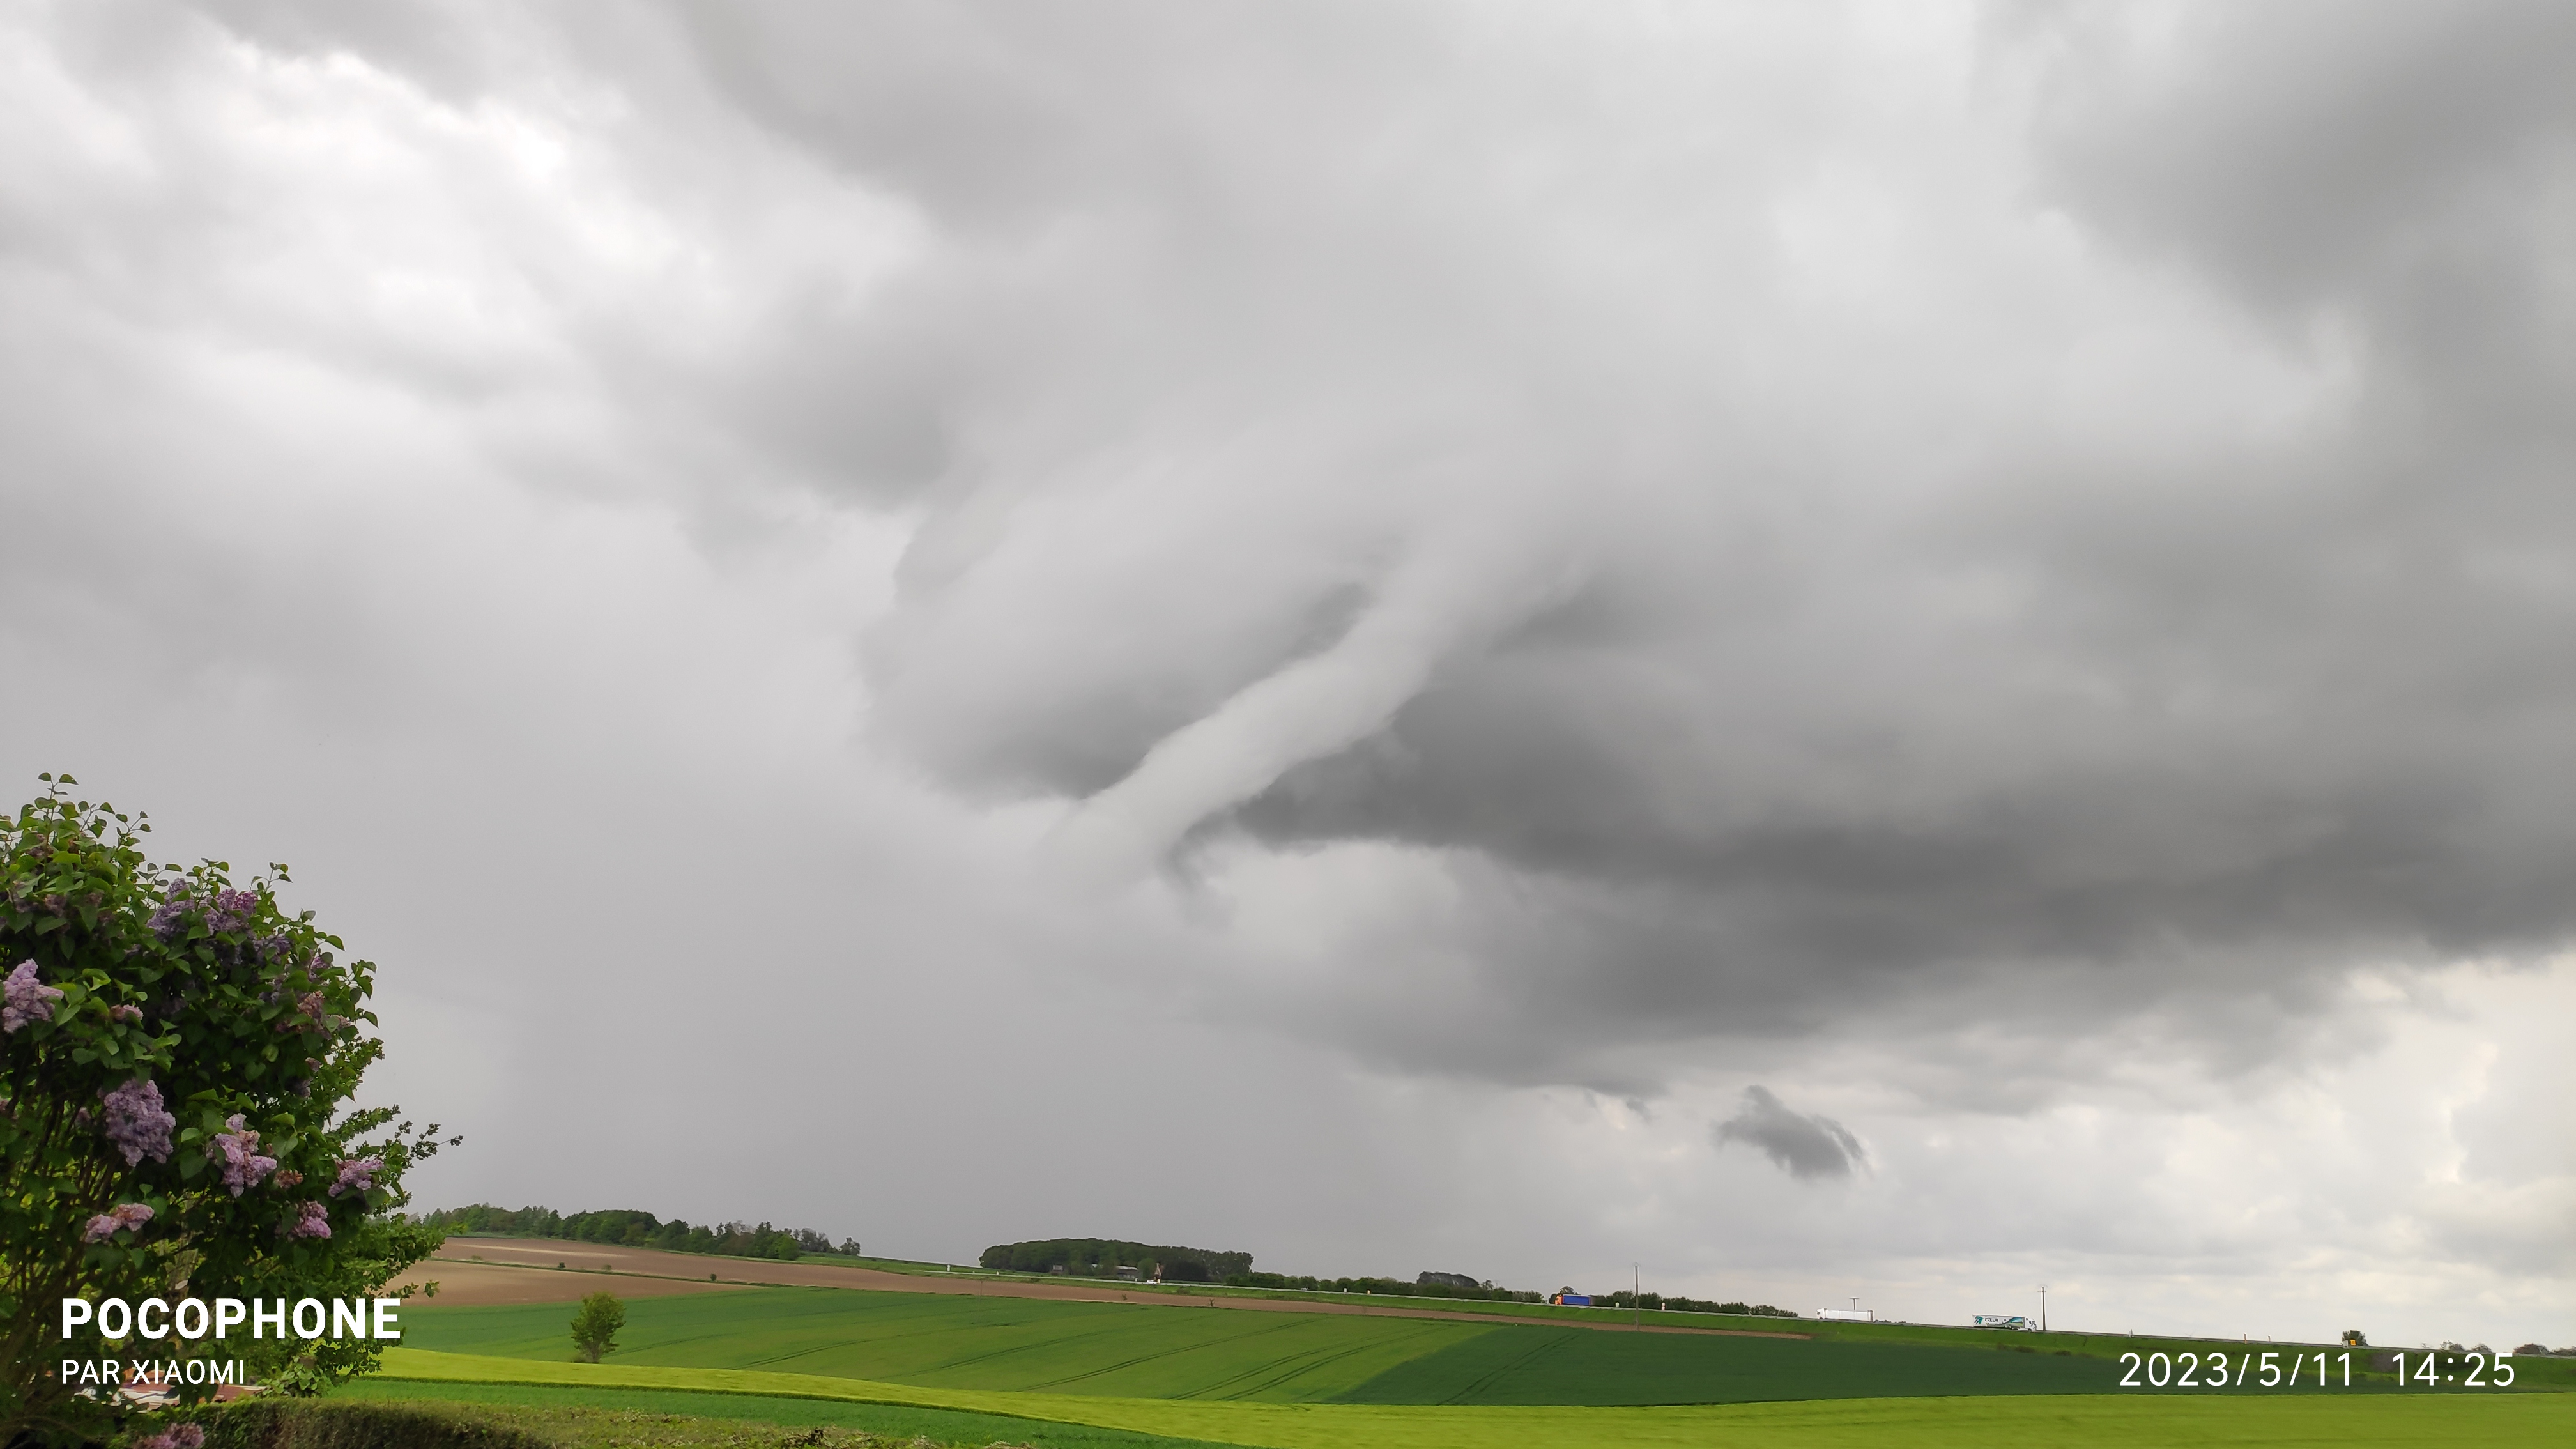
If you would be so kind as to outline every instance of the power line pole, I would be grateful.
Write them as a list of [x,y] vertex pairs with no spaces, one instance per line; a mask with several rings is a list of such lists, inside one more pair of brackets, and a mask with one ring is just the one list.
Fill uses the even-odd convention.
[[1632,1328],[1641,1332],[1641,1268],[1636,1262],[1632,1262]]
[[2040,1327],[2042,1332],[2047,1332],[2047,1317],[2046,1300],[2047,1284],[2038,1285],[2040,1297],[2041,1321]]

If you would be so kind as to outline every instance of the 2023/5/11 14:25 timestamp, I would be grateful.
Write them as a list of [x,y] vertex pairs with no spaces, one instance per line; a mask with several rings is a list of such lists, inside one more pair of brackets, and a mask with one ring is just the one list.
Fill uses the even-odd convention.
[[[2353,1353],[2250,1351],[2232,1356],[2224,1351],[2139,1354],[2133,1351],[2119,1355],[2127,1369],[2120,1387],[2230,1388],[2351,1387],[2353,1383]],[[2505,1388],[2515,1383],[2515,1373],[2509,1352],[2456,1351],[2393,1354],[2399,1385]]]

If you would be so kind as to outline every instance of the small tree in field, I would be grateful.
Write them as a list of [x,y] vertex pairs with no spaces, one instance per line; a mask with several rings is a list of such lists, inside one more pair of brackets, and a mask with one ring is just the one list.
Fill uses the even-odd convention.
[[571,1323],[571,1335],[577,1350],[585,1362],[598,1363],[604,1354],[615,1349],[615,1336],[623,1327],[625,1315],[621,1300],[605,1290],[587,1295],[581,1302],[579,1311]]
[[[100,1440],[114,1429],[114,1406],[80,1397],[48,1372],[63,1358],[99,1358],[124,1344],[61,1340],[59,1299],[410,1295],[417,1286],[382,1287],[435,1248],[441,1234],[399,1217],[406,1169],[435,1152],[434,1127],[416,1135],[388,1109],[347,1109],[382,1042],[367,1034],[373,965],[337,959],[343,942],[278,904],[283,865],[238,887],[222,861],[182,869],[148,862],[139,845],[148,823],[67,795],[72,779],[46,776],[49,792],[0,822],[0,1443]],[[249,1338],[237,1333],[225,1341],[168,1339],[140,1346],[156,1361],[202,1356],[236,1359],[274,1388],[304,1392],[374,1367],[382,1346],[371,1340]]]

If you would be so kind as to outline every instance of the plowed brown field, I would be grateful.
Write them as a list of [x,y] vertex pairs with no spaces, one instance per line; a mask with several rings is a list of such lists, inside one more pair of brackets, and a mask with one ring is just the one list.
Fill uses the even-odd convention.
[[439,1258],[404,1273],[401,1282],[436,1281],[440,1288],[436,1298],[413,1297],[410,1306],[483,1305],[571,1302],[603,1288],[625,1298],[740,1290],[743,1285],[715,1282],[604,1274],[595,1270],[584,1273]]

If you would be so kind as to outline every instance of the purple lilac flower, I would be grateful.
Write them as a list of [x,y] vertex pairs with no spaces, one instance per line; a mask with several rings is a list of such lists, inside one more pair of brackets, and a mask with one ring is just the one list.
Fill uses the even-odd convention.
[[307,993],[298,999],[298,1007],[305,1015],[317,1018],[322,1016],[326,1003],[323,993],[316,991]]
[[275,1158],[258,1154],[259,1132],[246,1128],[242,1114],[235,1114],[227,1120],[228,1132],[216,1135],[214,1142],[221,1155],[221,1176],[232,1195],[238,1197],[275,1171],[278,1165]]
[[158,1084],[138,1077],[102,1095],[106,1113],[105,1134],[123,1154],[130,1168],[147,1156],[156,1161],[167,1161],[172,1150],[172,1131],[176,1125],[176,1117],[164,1110]]
[[9,973],[5,981],[5,995],[0,997],[0,1032],[12,1034],[31,1022],[50,1016],[51,1005],[63,997],[61,989],[42,984],[36,977],[36,963],[30,959],[22,962]]
[[330,1238],[332,1234],[325,1205],[319,1202],[307,1200],[298,1205],[298,1220],[287,1229],[288,1236],[296,1238]]
[[216,893],[210,906],[207,918],[208,927],[216,932],[239,931],[248,925],[258,897],[252,892],[236,890],[224,890]]
[[206,1437],[203,1428],[195,1424],[185,1423],[176,1425],[160,1434],[134,1441],[133,1449],[202,1449]]
[[144,1015],[139,1007],[129,1004],[121,1004],[111,1008],[109,1014],[112,1020],[128,1023],[139,1023]]
[[125,1203],[117,1206],[108,1213],[98,1215],[89,1220],[84,1235],[84,1241],[93,1244],[103,1242],[117,1231],[138,1228],[152,1220],[155,1214],[150,1206],[138,1203]]
[[383,1171],[384,1163],[379,1156],[357,1159],[346,1159],[338,1161],[338,1176],[328,1195],[336,1198],[346,1189],[362,1194],[374,1188],[374,1175]]
[[166,942],[174,939],[185,932],[187,915],[194,904],[184,883],[174,882],[168,888],[161,904],[157,906],[148,919],[147,926],[158,938]]

